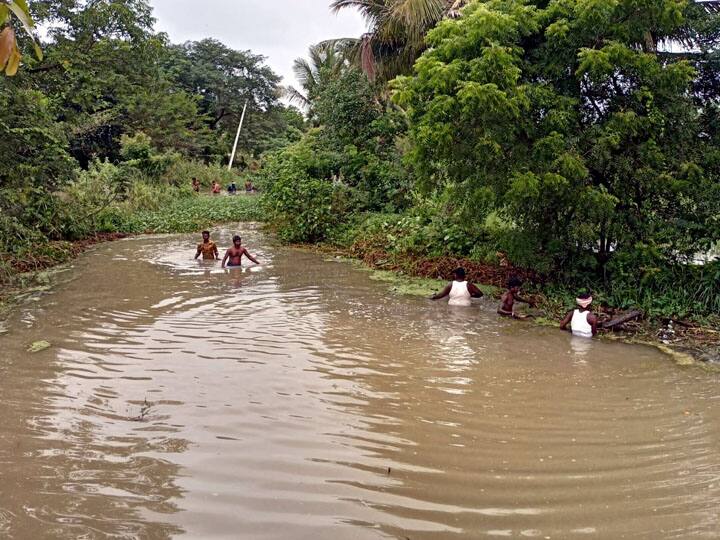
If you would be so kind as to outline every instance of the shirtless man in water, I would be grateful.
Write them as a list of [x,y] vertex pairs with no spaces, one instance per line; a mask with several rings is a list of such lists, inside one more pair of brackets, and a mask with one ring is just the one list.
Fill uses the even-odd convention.
[[260,263],[248,252],[246,248],[242,246],[242,242],[241,237],[237,235],[233,237],[233,246],[227,250],[222,262],[222,267],[225,267],[227,261],[227,266],[232,267],[240,267],[243,254],[249,259],[256,264]]
[[203,260],[215,260],[219,258],[219,253],[216,244],[210,240],[210,231],[203,231],[202,236],[203,242],[197,246],[197,250],[196,252],[195,259],[198,259],[202,254]]
[[522,282],[518,277],[511,277],[507,284],[507,291],[501,296],[501,305],[498,309],[498,314],[502,316],[518,319],[525,319],[531,316],[527,315],[523,315],[519,314],[514,311],[514,305],[516,301],[525,303],[532,307],[536,304],[530,299],[523,298],[519,295]]

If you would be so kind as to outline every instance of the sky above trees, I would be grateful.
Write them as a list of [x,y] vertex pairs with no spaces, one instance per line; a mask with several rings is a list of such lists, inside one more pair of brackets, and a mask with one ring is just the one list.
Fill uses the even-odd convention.
[[158,30],[168,33],[174,43],[211,37],[237,50],[249,50],[268,57],[267,64],[277,73],[283,77],[283,85],[297,85],[292,70],[293,61],[306,53],[309,46],[324,40],[337,37],[360,36],[364,31],[365,25],[359,13],[347,9],[336,15],[330,12],[329,0],[238,0],[205,0],[200,10],[195,0],[151,0]]

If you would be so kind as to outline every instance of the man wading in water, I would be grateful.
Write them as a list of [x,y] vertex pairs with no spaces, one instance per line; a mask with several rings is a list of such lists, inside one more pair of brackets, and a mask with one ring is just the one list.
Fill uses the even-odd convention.
[[195,257],[196,260],[202,253],[203,260],[214,260],[219,259],[219,254],[218,249],[215,243],[210,240],[210,231],[203,231],[202,234],[203,242],[197,246],[197,251]]
[[453,273],[454,281],[450,283],[440,292],[431,297],[432,300],[437,300],[449,295],[448,305],[459,306],[471,306],[471,298],[479,298],[484,295],[473,283],[466,281],[466,274],[464,268],[457,268]]
[[522,302],[527,304],[531,307],[534,307],[534,303],[530,300],[520,296],[520,289],[522,286],[522,281],[516,277],[509,278],[507,285],[507,291],[501,296],[501,305],[498,309],[498,314],[502,316],[518,319],[525,319],[530,317],[530,315],[522,315],[514,312],[514,307],[515,302]]
[[569,323],[572,334],[576,336],[587,337],[591,338],[597,334],[597,327],[598,319],[595,314],[591,312],[589,308],[593,300],[592,296],[588,293],[583,293],[576,300],[579,308],[567,313],[560,325],[560,329],[565,330]]
[[249,259],[256,264],[260,264],[242,245],[241,237],[237,235],[233,237],[233,246],[227,250],[222,262],[222,267],[224,268],[228,260],[227,266],[232,267],[240,267],[243,254]]

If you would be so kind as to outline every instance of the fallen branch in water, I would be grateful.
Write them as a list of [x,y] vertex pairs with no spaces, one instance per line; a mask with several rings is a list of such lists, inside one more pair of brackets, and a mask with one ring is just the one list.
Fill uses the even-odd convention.
[[634,310],[627,313],[617,317],[613,319],[602,324],[602,329],[613,329],[626,323],[630,321],[635,320],[642,317],[643,313],[637,310]]

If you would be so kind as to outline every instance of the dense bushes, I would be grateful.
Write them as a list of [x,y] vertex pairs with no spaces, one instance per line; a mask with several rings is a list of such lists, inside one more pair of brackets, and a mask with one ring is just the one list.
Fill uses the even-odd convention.
[[410,183],[407,171],[402,165],[398,136],[404,131],[404,117],[398,111],[384,108],[376,99],[366,77],[353,69],[336,78],[317,98],[315,113],[322,123],[322,127],[311,130],[298,142],[269,156],[257,180],[258,185],[266,191],[265,203],[269,221],[282,239],[291,242],[319,242],[337,235],[355,212],[399,211],[410,205]]

